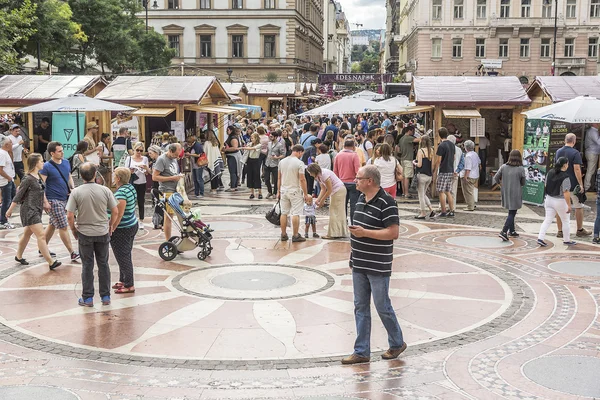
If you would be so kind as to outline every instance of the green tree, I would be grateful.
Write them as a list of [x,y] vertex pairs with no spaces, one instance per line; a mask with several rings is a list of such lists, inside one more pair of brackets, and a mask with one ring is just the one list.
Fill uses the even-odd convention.
[[374,54],[366,54],[363,59],[360,63],[360,66],[361,72],[366,73],[375,73],[378,71],[379,67],[379,56]]
[[146,34],[145,29],[145,25],[138,25],[133,31],[133,36],[137,44],[136,48],[137,54],[130,56],[132,62],[131,69],[138,71],[151,71],[167,67],[171,64],[171,60],[176,54],[176,50],[168,48],[164,36],[150,29]]
[[40,59],[58,67],[61,71],[70,70],[69,66],[74,60],[76,56],[73,52],[73,48],[78,46],[86,41],[87,37],[83,31],[81,25],[72,20],[73,13],[68,3],[60,0],[36,0],[37,7],[36,12],[37,17],[33,25],[36,31],[27,43],[26,48],[27,52],[32,55],[37,55],[38,45],[40,50]]
[[31,36],[36,32],[32,25],[35,21],[35,15],[36,5],[32,4],[31,0],[21,0],[16,4],[9,0],[0,0],[0,74],[12,74],[17,73],[22,63],[21,59],[22,53],[21,48],[22,44],[27,42]]
[[270,72],[266,74],[265,79],[268,82],[277,82],[278,80],[278,76],[277,74],[273,72]]
[[353,62],[351,66],[351,72],[354,73],[361,73],[361,66],[359,62]]

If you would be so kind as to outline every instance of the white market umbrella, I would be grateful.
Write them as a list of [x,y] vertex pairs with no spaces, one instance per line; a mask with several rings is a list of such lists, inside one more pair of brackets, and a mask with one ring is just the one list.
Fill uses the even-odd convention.
[[409,100],[407,96],[401,95],[396,97],[391,98],[378,102],[378,104],[382,104],[383,105],[391,111],[398,111],[405,108],[405,107],[409,106]]
[[580,96],[573,99],[528,111],[522,113],[529,119],[536,119],[556,121],[560,121],[570,123],[600,123],[600,100],[594,97],[584,96]]
[[[15,110],[17,112],[76,112],[76,121],[79,121],[79,112],[124,111],[133,111],[135,108],[89,97],[83,94],[72,94],[67,97],[52,100]],[[80,137],[79,122],[76,123],[78,141]]]
[[374,112],[386,112],[390,110],[378,103],[369,100],[358,98],[343,98],[343,99],[330,103],[320,107],[309,110],[299,115],[304,115],[311,116],[315,115],[344,114],[356,114]]
[[372,91],[366,90],[357,93],[346,97],[353,98],[357,98],[369,100],[382,100],[384,97],[384,95]]

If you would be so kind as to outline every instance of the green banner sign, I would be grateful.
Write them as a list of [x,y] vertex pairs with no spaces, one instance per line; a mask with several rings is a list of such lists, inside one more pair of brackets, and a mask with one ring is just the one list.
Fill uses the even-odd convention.
[[79,136],[78,134],[76,122],[76,113],[54,112],[52,115],[52,140],[60,142],[63,146],[64,156],[65,159],[73,155],[76,150],[78,141],[82,139],[86,132],[85,129],[85,113],[79,113]]
[[542,204],[544,200],[544,192],[548,158],[548,151],[552,126],[550,121],[531,119],[527,119],[525,123],[525,129],[523,153],[523,164],[526,169],[526,182],[523,191],[523,201],[535,204]]

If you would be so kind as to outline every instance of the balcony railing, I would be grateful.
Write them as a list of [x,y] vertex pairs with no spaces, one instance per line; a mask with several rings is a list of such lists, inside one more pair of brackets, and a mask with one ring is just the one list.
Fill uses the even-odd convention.
[[585,57],[563,58],[556,57],[556,67],[585,67],[587,60],[586,56]]
[[[498,18],[497,16],[493,16],[490,20],[490,25],[493,27],[519,27],[523,26],[532,27],[538,26],[547,27],[554,27],[554,18],[545,18],[537,17],[523,18],[519,17],[503,18]],[[557,23],[558,26],[566,26],[565,19],[559,16]]]

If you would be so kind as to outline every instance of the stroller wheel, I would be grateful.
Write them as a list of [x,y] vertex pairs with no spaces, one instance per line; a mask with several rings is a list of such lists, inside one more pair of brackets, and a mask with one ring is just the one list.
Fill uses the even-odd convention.
[[173,242],[180,237],[177,236],[173,236],[169,238],[168,241],[169,242]]
[[203,249],[198,252],[197,256],[199,260],[205,260],[206,258],[209,254],[205,249]]
[[172,260],[177,256],[178,252],[177,246],[171,242],[165,242],[160,245],[160,246],[158,251],[161,258],[166,261],[170,261]]

